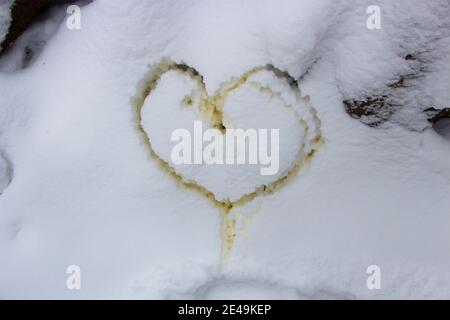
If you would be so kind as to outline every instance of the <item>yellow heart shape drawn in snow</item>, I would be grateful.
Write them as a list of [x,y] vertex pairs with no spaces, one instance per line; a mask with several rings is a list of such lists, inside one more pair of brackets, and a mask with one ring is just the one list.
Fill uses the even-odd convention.
[[[187,187],[195,190],[208,198],[227,212],[234,206],[247,203],[259,195],[272,193],[283,185],[296,174],[306,161],[311,158],[321,141],[320,122],[315,110],[309,102],[309,98],[302,96],[296,80],[287,73],[271,65],[256,67],[246,72],[241,76],[223,83],[213,96],[208,95],[202,76],[192,67],[165,59],[153,68],[141,83],[134,101],[136,112],[137,125],[144,142],[153,158],[157,160],[163,170]],[[278,119],[278,125],[283,126],[282,120],[295,119],[299,129],[291,126],[288,131],[299,130],[301,139],[297,146],[288,146],[287,150],[295,148],[295,159],[291,159],[282,173],[271,180],[265,180],[258,185],[244,186],[250,191],[236,195],[231,200],[225,195],[218,196],[218,191],[208,189],[208,173],[215,173],[218,169],[207,169],[196,166],[193,173],[173,164],[167,154],[162,155],[166,142],[161,142],[170,134],[160,135],[158,130],[173,130],[167,123],[180,122],[180,118],[187,117],[189,121],[195,118],[206,120],[210,128],[215,128],[225,134],[233,122],[224,115],[229,108],[236,119],[242,122],[252,122],[251,116],[261,112],[257,110],[244,118],[239,115],[239,110],[234,107],[243,101],[251,105],[251,99],[257,99],[257,95],[263,95],[263,102],[267,101],[268,108],[274,108],[275,104],[285,108],[279,112],[287,112],[284,119]],[[245,172],[241,171],[234,174],[233,180],[243,179],[240,183],[245,184]],[[270,121],[277,114],[273,112],[266,117],[260,117],[259,122]],[[235,97],[233,107],[226,107],[228,97]],[[230,195],[237,188],[230,182]],[[155,141],[150,135],[150,131],[160,139]],[[165,113],[157,108],[172,108]],[[187,116],[186,109],[194,115]],[[198,181],[202,175],[205,176],[202,182]]]

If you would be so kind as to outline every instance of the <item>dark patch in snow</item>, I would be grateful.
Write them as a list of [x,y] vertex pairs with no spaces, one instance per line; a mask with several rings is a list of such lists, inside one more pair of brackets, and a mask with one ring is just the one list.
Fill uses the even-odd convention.
[[28,27],[32,22],[35,17],[44,9],[53,2],[56,0],[35,0],[31,1],[27,0],[16,0],[14,4],[11,12],[12,20],[8,33],[3,43],[3,45],[0,49],[0,53],[3,52],[2,48],[5,49],[9,47]]
[[11,182],[13,177],[13,171],[11,162],[8,159],[0,150],[0,195],[1,195]]
[[66,10],[68,5],[73,4],[83,6],[93,1],[91,0],[81,0],[77,1],[71,0],[39,0],[33,1],[21,0],[17,0],[14,5],[11,12],[12,18],[11,26],[0,50],[0,71],[5,72],[12,72],[26,68],[30,66],[44,48],[48,41],[53,35],[64,20],[66,16]]
[[[413,77],[410,75],[402,75],[398,81],[387,86],[384,94],[369,96],[359,100],[355,99],[345,100],[343,102],[346,112],[353,118],[358,119],[365,124],[371,127],[375,127],[389,120],[395,111],[399,108],[399,104],[393,99],[395,89],[398,89],[407,87],[407,80]],[[406,59],[413,55],[408,55],[404,58]]]
[[346,111],[351,117],[355,119],[359,119],[365,124],[372,127],[375,127],[389,119],[393,111],[389,104],[388,97],[387,95],[380,95],[382,96],[368,97],[363,100],[344,100],[343,103]]
[[433,124],[433,128],[437,133],[446,138],[450,140],[450,108],[436,109],[432,107],[425,110],[425,113],[429,116],[428,121],[429,121]]
[[[418,86],[420,86],[419,79],[423,78],[423,74],[427,71],[427,65],[430,61],[423,59],[416,53],[409,53],[402,58],[409,62],[413,72],[399,76],[398,80],[388,85],[372,95],[357,99],[347,99],[342,101],[346,111],[353,119],[358,119],[363,123],[371,127],[376,127],[390,120],[394,115],[398,111],[409,104],[410,98],[408,93],[418,91]],[[400,120],[396,119],[397,123]],[[413,129],[413,124],[410,129]],[[427,127],[426,124],[422,126]]]
[[433,125],[433,129],[439,134],[445,138],[449,140],[450,140],[450,118],[445,118],[447,119],[442,119],[438,121]]

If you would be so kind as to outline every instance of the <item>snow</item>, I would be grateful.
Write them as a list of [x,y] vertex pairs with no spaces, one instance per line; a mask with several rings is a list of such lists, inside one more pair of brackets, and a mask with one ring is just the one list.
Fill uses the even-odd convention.
[[[63,22],[31,66],[12,73],[0,73],[0,150],[14,169],[13,179],[0,196],[0,298],[261,298],[449,298],[450,206],[450,142],[432,130],[420,110],[422,104],[447,107],[450,81],[448,47],[450,6],[446,0],[380,1],[382,29],[369,31],[366,27],[368,1],[255,1],[140,1],[98,0],[82,8],[82,30],[68,30]],[[133,100],[144,78],[165,58],[184,63],[201,73],[207,94],[214,94],[225,82],[253,68],[271,64],[298,79],[302,97],[299,114],[306,104],[317,110],[323,142],[311,158],[290,181],[271,194],[263,194],[242,205],[233,207],[225,218],[211,200],[175,180],[150,155],[138,127]],[[374,130],[347,115],[341,100],[377,92],[417,67],[421,74],[395,98],[402,102],[394,119]],[[160,120],[145,119],[156,135],[171,128],[187,125],[197,115],[178,108],[156,108],[156,102],[183,97],[181,93],[195,84],[166,76],[166,86],[158,87],[161,99],[147,102]],[[285,121],[284,110],[269,102],[265,113],[240,113],[237,104],[228,105],[234,120],[266,125],[266,120]],[[66,289],[66,268],[73,263],[81,267],[81,290]],[[234,219],[236,238],[227,255],[223,255],[223,221]],[[366,268],[374,263],[382,269],[381,290],[368,290]],[[423,62],[404,60],[405,55],[412,52],[422,56]],[[315,137],[320,127],[304,114],[313,128],[308,139]],[[251,88],[240,91],[250,109]],[[230,188],[215,186],[218,194],[230,195]],[[282,164],[290,164],[290,153],[283,153]],[[270,81],[274,77],[261,75],[255,81]],[[295,131],[288,132],[289,139],[301,139]],[[288,101],[290,92],[280,89]],[[168,86],[176,88],[172,97]],[[282,84],[270,83],[273,89]]]

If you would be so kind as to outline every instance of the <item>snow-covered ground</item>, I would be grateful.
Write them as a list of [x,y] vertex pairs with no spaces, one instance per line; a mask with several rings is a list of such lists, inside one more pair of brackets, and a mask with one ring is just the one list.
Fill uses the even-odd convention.
[[[447,0],[351,1],[319,0],[141,1],[97,0],[81,8],[81,29],[69,30],[63,20],[42,51],[25,69],[0,75],[0,298],[450,298],[450,140],[432,130],[423,109],[450,107],[450,4]],[[320,120],[320,141],[316,151],[291,179],[270,194],[260,193],[247,202],[235,204],[228,214],[203,193],[176,180],[151,155],[136,118],[136,99],[146,78],[166,58],[199,71],[208,96],[247,71],[270,64],[297,79],[302,98],[312,106]],[[394,96],[398,104],[392,119],[374,129],[348,116],[341,101],[377,94],[406,74],[418,74]],[[263,115],[254,108],[239,110],[237,104],[251,105],[246,94],[226,110],[237,120],[265,125],[268,118],[286,130],[294,125],[283,122],[285,110],[269,105]],[[157,134],[182,122],[183,112],[159,105],[153,124],[151,115],[142,120]],[[223,195],[246,188],[247,179],[233,179],[235,184],[213,182],[214,190]],[[375,4],[381,8],[381,29],[368,30],[366,7]],[[69,290],[66,285],[69,265],[79,265],[81,272],[81,290]],[[382,288],[370,291],[366,285],[369,265],[380,266]],[[163,96],[180,95],[183,89],[173,79],[160,88]],[[280,162],[288,168],[293,161],[289,152],[300,151],[294,142],[291,148],[281,149]],[[289,132],[293,142],[304,137],[294,130]],[[420,57],[416,61],[403,58],[412,53]],[[224,172],[213,176],[227,178]]]

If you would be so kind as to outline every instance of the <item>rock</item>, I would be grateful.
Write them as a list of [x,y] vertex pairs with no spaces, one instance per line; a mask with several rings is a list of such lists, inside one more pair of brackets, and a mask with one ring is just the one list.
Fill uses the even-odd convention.
[[[403,104],[400,99],[402,91],[407,90],[411,80],[416,79],[420,70],[420,68],[416,66],[416,71],[411,74],[405,74],[400,76],[397,81],[388,85],[372,95],[361,98],[342,100],[346,111],[353,119],[358,119],[363,123],[371,127],[376,127],[390,119],[393,115]],[[411,53],[406,55],[403,59],[410,61],[416,61],[417,59],[416,55]]]
[[379,95],[381,96],[368,97],[363,100],[344,100],[343,102],[346,112],[353,118],[358,119],[365,124],[371,127],[375,127],[389,119],[393,112],[393,108],[391,108],[387,95]]

